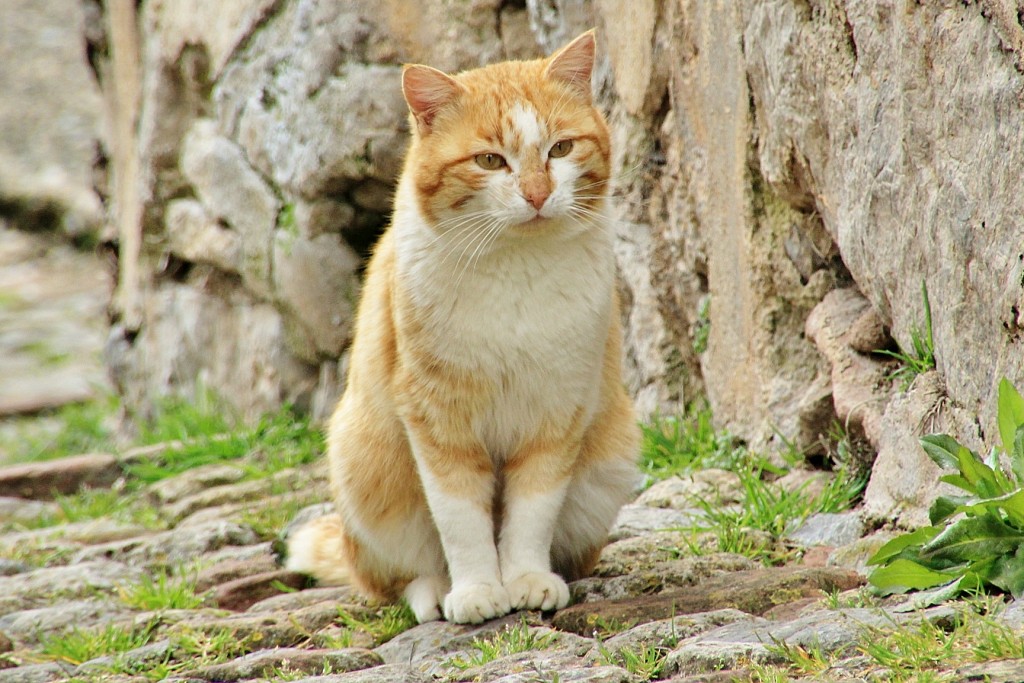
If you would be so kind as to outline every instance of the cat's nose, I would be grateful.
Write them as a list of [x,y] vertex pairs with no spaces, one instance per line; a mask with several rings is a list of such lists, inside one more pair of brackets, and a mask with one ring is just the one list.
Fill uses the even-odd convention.
[[522,180],[520,188],[523,196],[529,204],[539,211],[551,193],[551,184],[547,176],[542,173],[533,173]]
[[533,193],[527,193],[525,198],[536,210],[540,210],[548,197],[551,193],[544,191],[541,191]]

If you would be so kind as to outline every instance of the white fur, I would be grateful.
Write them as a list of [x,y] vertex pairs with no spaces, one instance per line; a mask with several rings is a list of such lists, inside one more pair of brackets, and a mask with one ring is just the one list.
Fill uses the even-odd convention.
[[526,495],[507,495],[499,546],[499,553],[503,582],[509,594],[510,602],[514,609],[552,609],[564,607],[569,598],[568,589],[563,580],[551,571],[550,552],[554,530],[566,493],[568,480],[548,491]]
[[540,123],[535,110],[525,103],[517,103],[510,108],[510,116],[514,126],[519,134],[523,147],[536,147],[540,145],[542,141],[542,127]]

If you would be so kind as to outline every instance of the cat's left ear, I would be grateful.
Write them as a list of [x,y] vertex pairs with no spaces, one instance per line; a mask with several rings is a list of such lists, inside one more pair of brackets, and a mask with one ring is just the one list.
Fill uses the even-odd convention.
[[405,66],[403,70],[402,83],[404,96],[422,134],[429,133],[437,113],[457,97],[463,88],[455,79],[441,71],[427,66],[414,64]]
[[545,72],[546,77],[565,83],[588,102],[592,99],[591,77],[595,60],[596,49],[595,30],[591,29],[578,37],[550,57]]

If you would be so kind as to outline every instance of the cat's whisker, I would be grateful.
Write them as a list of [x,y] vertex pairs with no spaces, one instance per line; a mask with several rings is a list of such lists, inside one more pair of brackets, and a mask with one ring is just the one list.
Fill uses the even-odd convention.
[[479,237],[487,232],[489,226],[494,219],[486,217],[482,217],[469,228],[466,228],[456,241],[446,246],[446,251],[444,257],[441,262],[442,266],[446,264],[451,256],[461,247],[462,250],[455,264],[455,270],[458,270],[465,253],[474,245]]
[[[466,262],[465,267],[460,270],[457,263],[456,268],[459,272],[456,281],[455,288],[457,290],[464,276],[469,270],[473,269],[485,250],[485,246],[489,246],[503,230],[505,226],[501,221],[495,218],[492,222],[488,223],[485,229],[481,233],[481,237],[476,243],[475,249]],[[462,260],[462,256],[460,255],[459,264]],[[468,248],[463,253],[464,256]]]

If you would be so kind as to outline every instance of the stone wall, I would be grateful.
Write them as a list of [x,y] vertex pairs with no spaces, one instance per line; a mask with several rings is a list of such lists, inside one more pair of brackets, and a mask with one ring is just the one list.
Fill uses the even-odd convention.
[[[589,26],[598,26],[603,60],[596,80],[618,149],[617,210],[621,217],[617,248],[626,306],[628,378],[642,412],[669,411],[706,394],[720,424],[757,446],[777,444],[781,435],[812,451],[836,419],[881,452],[868,508],[881,517],[912,508],[934,472],[907,474],[916,432],[944,428],[979,446],[993,443],[995,387],[1002,376],[1023,381],[1024,201],[1017,177],[1024,164],[1024,30],[1012,0],[917,3],[900,0],[745,0],[734,2],[686,0],[370,1],[264,0],[228,4],[147,0],[136,18],[138,54],[121,53],[139,65],[137,99],[129,103],[139,181],[119,186],[112,205],[122,243],[119,293],[109,358],[127,401],[143,407],[156,396],[210,385],[250,416],[286,400],[323,415],[338,396],[362,259],[387,219],[389,197],[406,135],[398,65],[413,60],[455,71],[498,59],[542,55]],[[893,366],[871,350],[909,346],[912,329],[924,325],[922,283],[930,296],[938,370],[904,392],[885,378]]]

